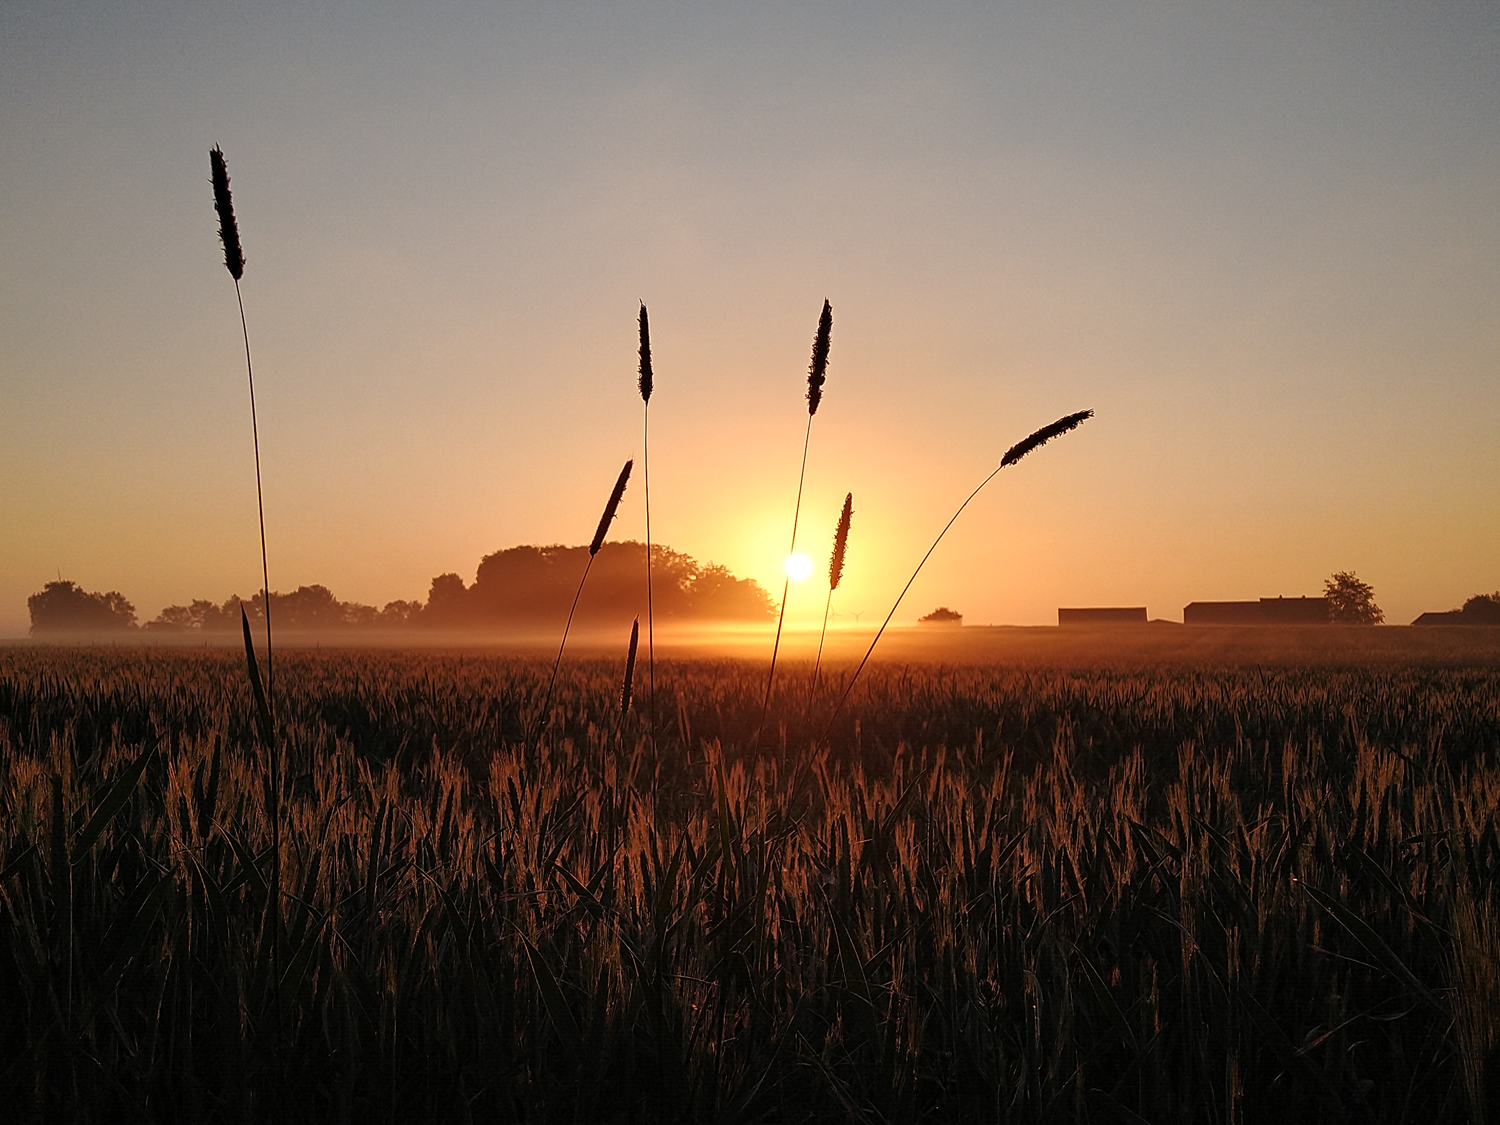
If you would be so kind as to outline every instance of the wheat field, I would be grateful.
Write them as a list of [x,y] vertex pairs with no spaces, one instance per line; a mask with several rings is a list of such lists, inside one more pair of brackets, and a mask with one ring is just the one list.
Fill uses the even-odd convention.
[[[10,1120],[157,1121],[1477,1121],[1500,1112],[1500,926],[1494,913],[1500,778],[1500,674],[1493,666],[1354,663],[1344,667],[870,665],[826,744],[812,745],[826,716],[789,709],[752,750],[766,672],[754,662],[660,659],[655,753],[638,711],[620,716],[621,660],[564,664],[547,716],[535,714],[551,662],[481,653],[286,651],[278,656],[278,744],[284,757],[280,910],[270,911],[268,794],[243,655],[224,650],[0,649],[0,1091]],[[787,700],[807,699],[811,665],[782,669]]]

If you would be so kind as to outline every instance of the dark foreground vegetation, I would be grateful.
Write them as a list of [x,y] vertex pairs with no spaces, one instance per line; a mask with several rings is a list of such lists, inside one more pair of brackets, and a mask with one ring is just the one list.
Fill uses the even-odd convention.
[[565,668],[547,735],[527,738],[548,666],[476,655],[291,653],[279,662],[278,742],[285,759],[278,897],[267,779],[243,659],[230,652],[0,650],[0,1102],[7,1120],[318,1121],[1475,1121],[1500,1112],[1500,926],[1495,911],[1500,756],[1500,670],[1408,667],[869,670],[825,749],[807,750],[827,711],[803,724],[806,669],[782,676],[785,722],[751,754],[764,670],[751,664],[660,664],[655,752],[639,710],[620,720],[618,664]]

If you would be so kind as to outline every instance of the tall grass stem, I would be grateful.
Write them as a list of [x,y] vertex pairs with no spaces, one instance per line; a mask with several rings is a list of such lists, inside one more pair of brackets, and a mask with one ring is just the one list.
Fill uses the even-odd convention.
[[239,282],[236,278],[235,288],[242,329],[242,334],[247,364],[247,376],[252,422],[252,435],[256,475],[258,518],[263,574],[263,601],[267,654],[267,703],[273,722],[276,714],[276,698],[272,644],[271,596],[269,591],[268,562],[264,514],[261,462],[258,440],[258,424],[252,362],[247,324]]
[[[757,727],[754,743],[758,748],[767,717],[773,687],[780,641],[789,591],[790,577],[789,573],[785,578],[772,654],[760,717]],[[805,434],[801,465],[790,545],[788,556],[795,552],[796,538],[800,512],[800,502],[803,491],[812,417],[810,411]]]
[[1066,416],[1035,432],[1007,450],[1000,463],[967,497],[944,526],[907,581],[880,627],[861,661],[846,684],[823,730],[821,738],[826,739],[833,723],[842,709],[862,671],[902,601],[926,563],[946,534],[969,504],[988,483],[1004,468],[1017,463],[1030,452],[1054,438],[1071,431],[1094,414],[1091,409]]
[[582,591],[595,556],[591,553],[576,590],[562,636],[558,651],[550,677],[541,712],[541,721],[547,726],[547,717],[554,688],[566,642]]
[[647,727],[654,768],[656,760],[656,714],[655,710],[656,688],[654,662],[654,599],[653,595],[651,514],[649,480],[649,403],[654,387],[647,308],[642,301],[639,316],[639,389],[643,402],[643,485],[645,516],[648,610],[648,690]]
[[[240,282],[244,271],[244,260],[225,157],[217,144],[210,152],[211,178],[226,268],[234,281],[247,367],[257,491],[257,505],[263,577],[262,589],[267,651],[266,682],[266,724],[274,735],[276,708],[271,601],[265,528],[262,476],[252,359]],[[280,755],[272,738],[266,748],[270,781],[270,810],[272,849],[271,892],[267,906],[267,925],[269,929],[269,953],[272,976],[279,997],[279,962],[281,859],[281,780]]]
[[572,602],[544,699],[541,716],[545,726],[548,717],[551,699],[570,628],[587,578],[593,562],[603,544],[609,528],[616,514],[628,482],[634,461],[627,460],[618,477],[605,508],[589,548],[589,558]]
[[[805,433],[792,531],[788,557],[795,553],[796,539],[806,468],[812,420],[820,406],[831,344],[832,313],[830,301],[825,298],[820,314],[808,370],[806,398],[808,410],[808,421]],[[758,748],[766,720],[773,690],[776,667],[790,585],[790,573],[785,578],[772,654],[760,718],[756,730],[754,745]]]

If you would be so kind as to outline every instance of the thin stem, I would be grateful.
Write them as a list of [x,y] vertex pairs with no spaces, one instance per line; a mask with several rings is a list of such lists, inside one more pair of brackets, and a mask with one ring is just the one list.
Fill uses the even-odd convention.
[[923,567],[947,532],[973,499],[1001,470],[1003,463],[981,482],[965,500],[943,528],[908,580],[876,634],[862,660],[845,686],[835,707],[826,724],[821,737],[826,739],[834,721],[842,709],[854,685],[899,606]]
[[815,699],[821,662],[821,655],[824,645],[833,589],[830,587],[825,605],[825,610],[812,680],[807,707],[809,712]]
[[[263,573],[263,609],[265,617],[267,665],[267,706],[271,720],[271,730],[275,730],[276,701],[272,644],[271,599],[269,585],[261,465],[251,352],[240,284],[236,277],[235,286],[247,364],[247,376],[252,417],[252,433],[256,472],[257,500]],[[271,927],[269,947],[270,962],[279,1000],[279,906],[281,875],[280,820],[281,780],[280,755],[278,744],[274,741],[268,749],[271,797],[272,872],[268,911]]]
[[247,363],[247,373],[252,420],[252,429],[256,474],[258,514],[263,571],[263,594],[266,634],[267,656],[267,703],[274,723],[276,699],[273,662],[270,599],[260,455],[258,441],[258,427],[249,336],[239,281],[235,280],[236,295],[242,324],[242,332]]
[[652,573],[652,551],[649,476],[649,400],[644,403],[643,424],[643,466],[647,557],[648,629],[648,736],[652,754],[653,770],[653,793],[656,785],[656,768],[657,764],[654,660],[654,611]]
[[581,578],[570,609],[557,656],[547,689],[542,710],[542,716],[548,716],[553,689],[560,665],[567,638],[580,596],[593,561],[595,556],[591,555]]
[[[772,691],[789,587],[789,574],[784,585],[775,639],[761,715],[757,728],[754,745],[758,748],[766,720]],[[791,539],[788,556],[795,552],[796,535],[800,513],[800,502],[803,490],[812,419],[813,415],[809,414],[804,440]]]

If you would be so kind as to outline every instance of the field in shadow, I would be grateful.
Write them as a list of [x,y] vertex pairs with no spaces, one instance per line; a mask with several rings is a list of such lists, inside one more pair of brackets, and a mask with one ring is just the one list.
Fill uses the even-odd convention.
[[1490,1015],[1500,1008],[1500,933],[1494,887],[1500,851],[1500,672],[1483,644],[1401,660],[1362,635],[1363,656],[1291,664],[1204,653],[1193,630],[1172,629],[1068,658],[1064,631],[978,631],[942,641],[1011,654],[999,664],[905,662],[899,644],[868,671],[823,745],[826,700],[806,710],[810,666],[786,662],[760,751],[750,752],[765,685],[764,661],[658,659],[655,755],[646,736],[648,700],[619,713],[621,658],[564,663],[548,716],[537,713],[552,661],[486,652],[283,651],[277,741],[284,762],[282,893],[273,911],[267,781],[241,654],[216,650],[0,649],[0,1092],[14,1119],[285,1120],[1021,1121],[1478,1120],[1500,1072]]

